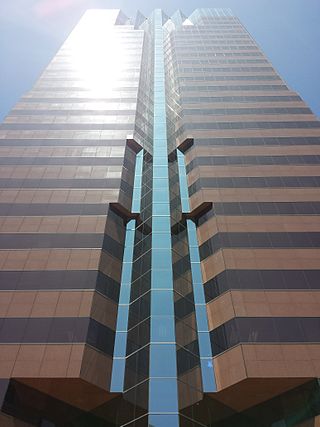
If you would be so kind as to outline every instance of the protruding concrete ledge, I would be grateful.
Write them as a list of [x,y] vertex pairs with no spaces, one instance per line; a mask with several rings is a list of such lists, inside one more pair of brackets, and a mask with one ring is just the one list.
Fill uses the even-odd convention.
[[201,217],[211,210],[213,206],[213,203],[211,202],[204,202],[188,213],[184,213],[182,214],[183,218],[188,219],[190,219],[196,222]]
[[184,153],[193,146],[194,142],[194,138],[192,137],[187,137],[183,142],[179,144],[177,148],[183,153]]
[[140,152],[143,148],[134,138],[133,135],[128,135],[126,141],[126,145],[127,143],[128,147],[132,149],[136,154]]
[[109,202],[110,209],[115,213],[122,218],[125,223],[125,224],[131,220],[135,219],[139,221],[140,218],[139,213],[132,213],[121,204],[116,202],[111,202],[110,204]]

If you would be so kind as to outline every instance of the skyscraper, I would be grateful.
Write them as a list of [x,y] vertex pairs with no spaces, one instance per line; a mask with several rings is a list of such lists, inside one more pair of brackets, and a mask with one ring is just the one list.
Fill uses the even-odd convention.
[[19,102],[0,126],[0,307],[1,311],[0,342],[1,427],[117,427],[121,426],[188,427],[308,427],[320,425],[320,271],[320,123],[296,93],[289,89],[230,9],[197,9],[188,17],[178,10],[172,17],[157,9],[146,19],[139,11],[133,20],[118,10],[91,10],[86,13],[32,89]]

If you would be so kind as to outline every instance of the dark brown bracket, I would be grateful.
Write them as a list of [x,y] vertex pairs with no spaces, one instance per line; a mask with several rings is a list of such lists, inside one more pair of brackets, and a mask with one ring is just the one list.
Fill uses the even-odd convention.
[[168,160],[170,163],[176,161],[177,159],[177,151],[175,148],[168,156]]
[[196,223],[199,219],[201,217],[211,210],[213,206],[213,203],[211,202],[203,202],[192,211],[188,213],[184,213],[182,214],[183,218],[192,220]]
[[192,148],[191,147],[194,143],[194,138],[190,137],[187,137],[182,143],[181,142],[177,148],[183,153],[185,153],[188,149]]
[[126,140],[126,143],[128,147],[132,149],[136,154],[140,152],[143,148],[133,137],[132,135],[129,135]]
[[174,150],[168,155],[168,158],[169,162],[173,162],[177,160],[177,149],[178,149],[183,153],[184,153],[194,144],[194,140],[192,137],[188,137]]
[[128,210],[122,205],[120,203],[114,202],[110,202],[109,205],[111,210],[123,219],[123,220],[126,225],[129,221],[134,219],[139,221],[140,217],[139,213],[133,213]]

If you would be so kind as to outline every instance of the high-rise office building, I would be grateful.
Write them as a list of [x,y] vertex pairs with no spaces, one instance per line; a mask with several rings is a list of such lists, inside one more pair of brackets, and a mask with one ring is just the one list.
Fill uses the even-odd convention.
[[311,427],[320,425],[320,205],[320,123],[298,95],[288,88],[231,10],[222,9],[197,9],[188,17],[179,11],[170,17],[156,9],[147,20],[139,11],[133,20],[118,10],[88,10],[30,92],[19,101],[0,127],[0,385],[0,427],[164,427]]

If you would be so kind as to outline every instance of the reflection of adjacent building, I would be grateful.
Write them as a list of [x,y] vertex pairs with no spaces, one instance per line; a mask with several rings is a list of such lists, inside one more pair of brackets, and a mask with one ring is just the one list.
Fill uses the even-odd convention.
[[188,17],[179,11],[170,17],[156,9],[147,20],[139,11],[135,19],[128,19],[120,10],[94,10],[86,13],[32,89],[17,104],[0,127],[0,318],[0,425],[14,427],[168,426],[259,427],[315,427],[319,421],[320,322],[319,318],[320,202],[319,189],[320,123],[297,94],[287,87],[244,28],[229,9],[198,9]]

